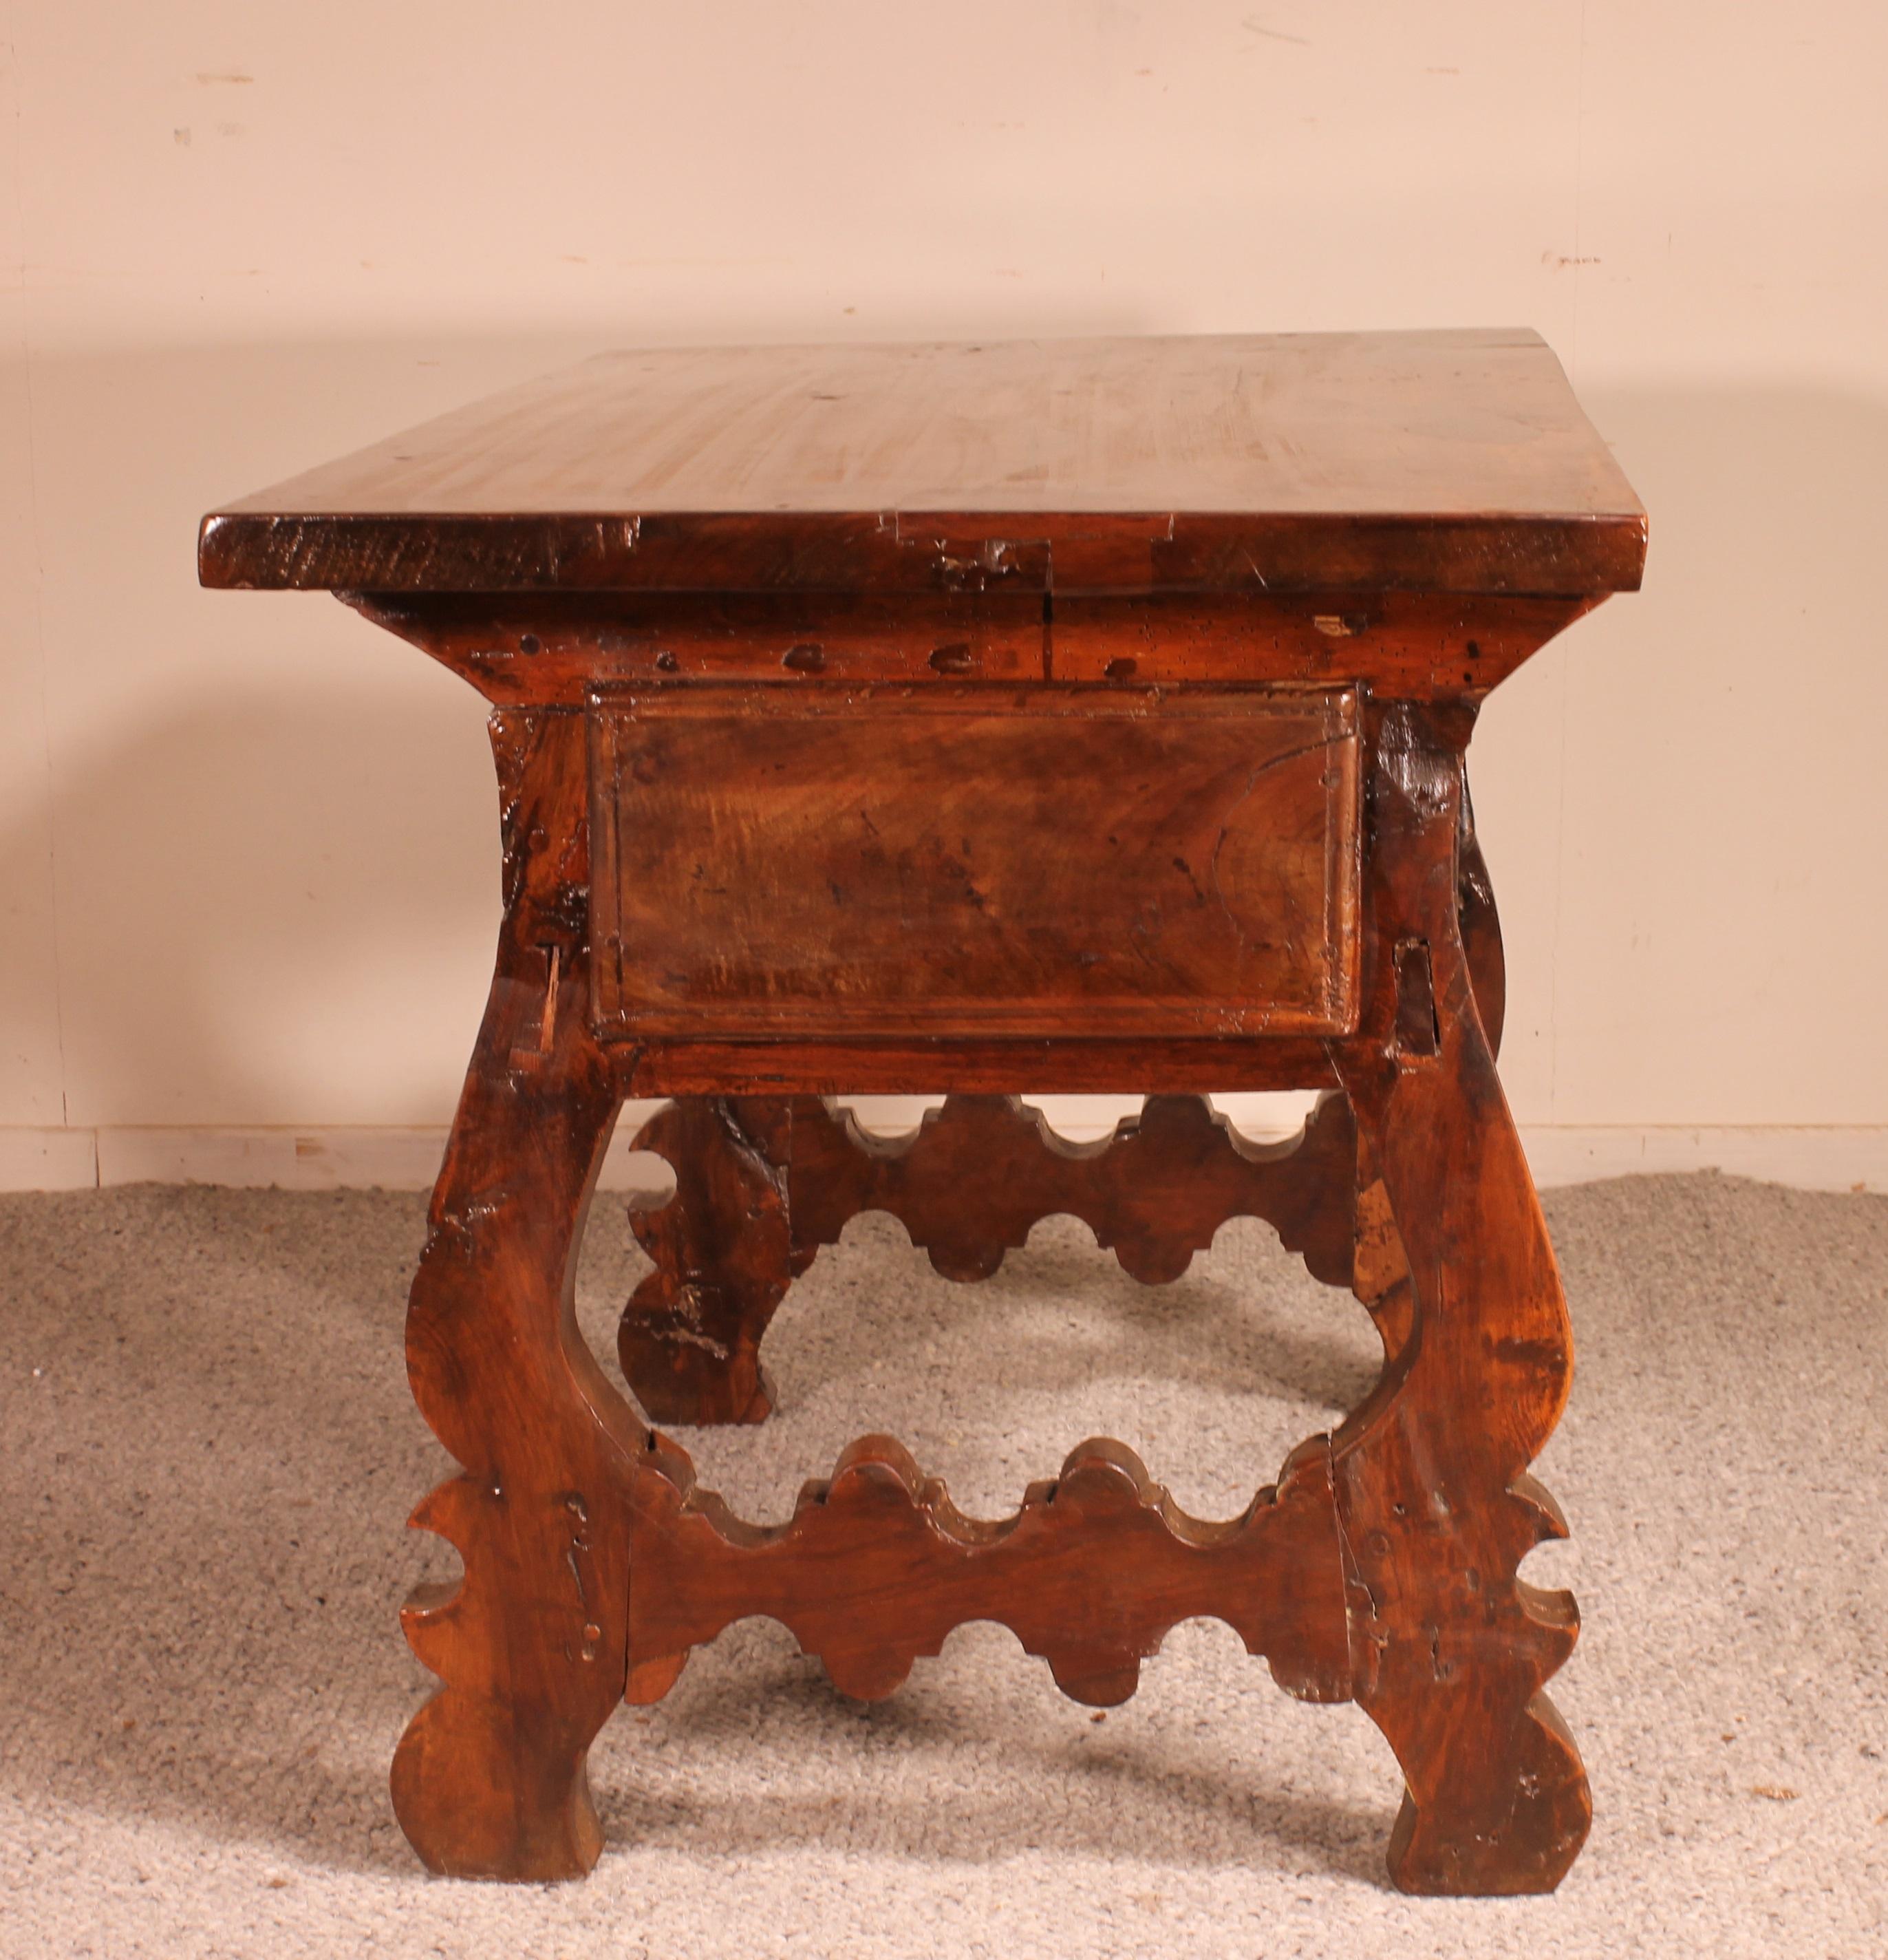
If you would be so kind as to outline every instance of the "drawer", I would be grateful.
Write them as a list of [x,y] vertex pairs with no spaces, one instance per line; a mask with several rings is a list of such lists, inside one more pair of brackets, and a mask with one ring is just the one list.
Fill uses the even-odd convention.
[[1359,740],[1355,691],[943,683],[815,687],[686,682],[593,691],[590,698],[595,1024],[603,1039],[1346,1034],[1357,1018]]

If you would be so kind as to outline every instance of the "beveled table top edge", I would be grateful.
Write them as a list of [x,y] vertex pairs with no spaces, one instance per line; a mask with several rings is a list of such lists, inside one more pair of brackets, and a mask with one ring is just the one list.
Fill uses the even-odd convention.
[[1188,593],[1236,596],[1314,590],[1419,590],[1514,596],[1587,596],[1638,590],[1647,549],[1648,518],[1635,507],[1600,514],[1295,513],[1266,518],[1245,513],[1130,514],[964,512],[548,514],[212,512],[202,519],[197,547],[199,583],[211,588],[385,592],[922,593],[1037,590],[1074,594]]

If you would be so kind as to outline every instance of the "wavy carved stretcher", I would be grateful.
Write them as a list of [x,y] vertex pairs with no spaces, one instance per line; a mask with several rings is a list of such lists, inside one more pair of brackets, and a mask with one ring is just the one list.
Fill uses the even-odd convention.
[[[1499,930],[1470,812],[1463,756],[1481,699],[1550,635],[1640,575],[1644,514],[1535,336],[1477,332],[621,354],[444,419],[206,518],[199,565],[207,584],[330,589],[486,695],[501,794],[504,915],[494,978],[412,1292],[407,1355],[418,1405],[462,1468],[414,1514],[459,1550],[463,1577],[408,1602],[408,1637],[444,1685],[407,1728],[392,1775],[399,1821],[436,1870],[523,1880],[579,1876],[601,1849],[585,1755],[617,1704],[660,1699],[696,1647],[748,1614],[779,1618],[850,1695],[884,1696],[967,1619],[1000,1620],[1079,1701],[1117,1704],[1178,1621],[1222,1618],[1294,1695],[1360,1705],[1392,1743],[1406,1784],[1389,1869],[1407,1890],[1464,1894],[1549,1889],[1578,1853],[1591,1814],[1580,1756],[1543,1688],[1575,1643],[1573,1602],[1518,1578],[1527,1551],[1565,1527],[1529,1471],[1567,1395],[1572,1347],[1556,1262],[1495,1068],[1505,995]],[[1253,1215],[1375,1316],[1385,1357],[1377,1386],[1334,1433],[1305,1442],[1234,1519],[1188,1517],[1120,1443],[1086,1440],[1004,1521],[967,1518],[891,1438],[865,1436],[777,1526],[752,1525],[702,1489],[666,1425],[763,1421],[773,1405],[761,1341],[791,1281],[863,1210],[891,1212],[951,1279],[984,1279],[1041,1217],[1072,1213],[1142,1281],[1171,1281],[1228,1218]],[[577,1245],[602,1153],[624,1096],[670,1098],[637,1140],[674,1167],[674,1198],[634,1220],[653,1265],[621,1319],[622,1393],[577,1335],[571,1305]],[[1016,1099],[1022,1090],[1141,1092],[1144,1109],[1102,1144],[1070,1145]],[[1213,1115],[1206,1093],[1283,1087],[1324,1092],[1295,1142],[1257,1147]],[[910,1138],[866,1135],[829,1099],[873,1091],[949,1096]]]

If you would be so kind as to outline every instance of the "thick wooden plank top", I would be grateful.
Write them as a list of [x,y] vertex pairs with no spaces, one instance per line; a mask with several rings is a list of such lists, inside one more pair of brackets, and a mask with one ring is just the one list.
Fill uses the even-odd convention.
[[1637,587],[1645,548],[1645,513],[1540,337],[1526,329],[1390,332],[621,351],[462,409],[207,516],[199,564],[206,585],[388,590],[973,590],[1000,586],[1076,592],[1384,588],[1590,594]]

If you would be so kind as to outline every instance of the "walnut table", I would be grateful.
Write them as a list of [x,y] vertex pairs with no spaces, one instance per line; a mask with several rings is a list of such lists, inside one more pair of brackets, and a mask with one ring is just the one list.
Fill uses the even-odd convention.
[[[392,1771],[399,1821],[434,1869],[526,1880],[581,1875],[599,1853],[586,1752],[616,1704],[660,1698],[696,1646],[751,1613],[779,1618],[850,1695],[885,1696],[966,1619],[1004,1621],[1078,1700],[1116,1704],[1178,1621],[1221,1617],[1295,1696],[1359,1704],[1391,1742],[1406,1783],[1389,1869],[1412,1892],[1510,1893],[1554,1886],[1584,1841],[1591,1801],[1576,1747],[1542,1689],[1575,1640],[1572,1600],[1521,1583],[1518,1561],[1564,1526],[1527,1467],[1557,1421],[1572,1365],[1560,1280],[1495,1064],[1505,991],[1499,925],[1471,821],[1463,756],[1481,699],[1550,636],[1641,574],[1645,515],[1537,336],[1513,331],[621,352],[445,418],[209,516],[199,547],[207,585],[326,590],[459,673],[488,699],[502,808],[504,911],[493,980],[410,1300],[408,1372],[424,1417],[464,1468],[415,1514],[463,1554],[463,1580],[408,1603],[408,1637],[445,1685],[408,1727]],[[622,1097],[671,1098],[639,1139],[674,1166],[676,1196],[635,1223],[654,1265],[624,1313],[620,1358],[640,1409],[661,1424],[760,1421],[771,1405],[759,1345],[787,1287],[862,1209],[890,1211],[951,1278],[984,1278],[1043,1215],[1073,1213],[1142,1281],[1171,1281],[1228,1217],[1253,1214],[1373,1314],[1386,1357],[1378,1385],[1336,1432],[1305,1442],[1235,1519],[1186,1516],[1120,1443],[1085,1441],[1001,1523],[965,1518],[893,1440],[866,1436],[774,1527],[736,1517],[603,1373],[574,1325],[577,1238]],[[1105,1147],[1066,1145],[1015,1099],[1014,1091],[1146,1093]],[[1204,1091],[1324,1090],[1294,1144],[1257,1147],[1213,1115]],[[863,1135],[829,1096],[949,1092],[912,1138]]]

